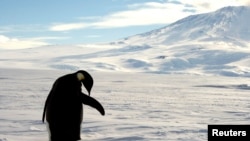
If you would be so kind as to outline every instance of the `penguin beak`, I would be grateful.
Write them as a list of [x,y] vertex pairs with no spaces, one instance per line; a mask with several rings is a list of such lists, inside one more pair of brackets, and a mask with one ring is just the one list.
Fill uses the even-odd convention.
[[93,85],[93,80],[92,76],[87,72],[82,70],[77,72],[77,76],[78,80],[82,82],[82,83],[86,89],[90,97],[91,90]]
[[91,78],[90,80],[86,80],[82,81],[82,83],[86,89],[90,97],[90,93],[93,85],[93,81]]

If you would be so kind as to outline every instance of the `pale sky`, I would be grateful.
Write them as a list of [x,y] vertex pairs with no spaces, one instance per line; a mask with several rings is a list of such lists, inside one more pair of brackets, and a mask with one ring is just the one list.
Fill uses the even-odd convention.
[[200,0],[122,0],[0,0],[0,49],[26,48],[57,44],[62,45],[98,43],[106,43],[118,40],[133,35],[150,31],[167,25],[187,16],[202,13],[211,12],[223,7],[230,6],[240,6],[249,4],[249,0],[210,0],[208,1]]

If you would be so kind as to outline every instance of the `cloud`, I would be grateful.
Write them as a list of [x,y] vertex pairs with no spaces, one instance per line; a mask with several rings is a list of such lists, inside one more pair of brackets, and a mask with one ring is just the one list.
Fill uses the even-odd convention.
[[[115,28],[133,26],[151,25],[156,24],[167,24],[189,15],[191,13],[188,11],[183,11],[186,7],[177,2],[175,3],[171,2],[167,3],[153,2],[149,2],[145,3],[139,3],[128,5],[128,10],[115,12],[108,15],[102,17],[88,18],[80,18],[86,21],[82,23],[77,23],[55,24],[50,27],[51,32],[52,31],[66,31],[80,29],[89,28]],[[86,22],[89,18],[90,22]]]
[[4,25],[0,26],[0,35],[2,34],[11,33],[15,33],[19,32],[26,33],[35,32],[39,33],[47,30],[48,29],[47,26],[38,24],[27,24],[17,25],[13,25],[9,24],[11,25]]
[[70,23],[68,24],[56,24],[51,27],[50,28],[51,31],[65,31],[79,29],[89,27],[89,25],[88,24],[80,23]]
[[248,0],[211,0],[207,1],[195,0],[187,0],[183,1],[183,4],[191,5],[193,7],[200,13],[214,11],[220,8],[228,6],[235,6],[250,5],[250,1]]
[[87,35],[86,38],[100,38],[102,36],[100,35]]
[[103,18],[98,22],[94,23],[95,28],[109,28],[118,27],[137,26],[147,25],[160,24],[167,24],[173,22],[190,14],[189,12],[184,12],[179,9],[183,9],[184,7],[183,5],[171,3],[165,3],[149,2],[149,3],[129,5],[131,6],[128,6],[132,9],[125,11],[121,11],[107,16]]
[[26,39],[10,38],[6,36],[2,35],[0,35],[0,49],[21,49],[26,48],[37,47],[46,45],[50,45],[49,44],[45,42],[40,39],[36,38]]
[[10,39],[8,37],[1,35],[0,36],[0,43],[5,43],[9,41]]
[[160,24],[168,24],[176,21],[192,14],[196,14],[214,11],[220,8],[227,6],[232,6],[247,5],[250,3],[249,0],[211,0],[207,1],[197,0],[166,0],[168,1],[156,2],[135,3],[127,6],[127,10],[114,12],[104,16],[100,17],[101,16],[95,17],[84,17],[77,19],[82,20],[85,22],[59,24],[55,24],[50,27],[50,31],[67,31],[79,29],[90,28],[98,29],[103,28],[119,28],[133,26],[142,26]]

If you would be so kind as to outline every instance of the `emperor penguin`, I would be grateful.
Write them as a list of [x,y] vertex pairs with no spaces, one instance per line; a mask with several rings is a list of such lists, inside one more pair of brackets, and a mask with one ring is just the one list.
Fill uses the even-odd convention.
[[[46,100],[43,113],[42,121],[44,122],[46,116],[46,118],[50,141],[73,141],[82,140],[80,135],[81,131],[81,125],[83,118],[83,104],[88,105],[98,110],[101,115],[105,115],[105,111],[102,105],[97,100],[92,97],[90,97],[90,93],[94,82],[92,76],[88,72],[83,70],[79,70],[79,71],[59,77],[54,83]],[[87,89],[88,95],[84,94],[81,90],[82,85]]]

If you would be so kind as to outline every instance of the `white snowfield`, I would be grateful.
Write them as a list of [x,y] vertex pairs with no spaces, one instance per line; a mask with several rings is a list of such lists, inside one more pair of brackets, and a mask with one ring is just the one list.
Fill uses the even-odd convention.
[[207,124],[249,124],[250,116],[249,78],[250,74],[250,7],[227,7],[214,12],[191,16],[180,20],[163,28],[143,34],[139,34],[119,41],[105,44],[87,45],[54,45],[27,49],[11,50],[0,49],[0,141],[48,141],[48,134],[46,130],[46,125],[42,123],[42,115],[44,103],[55,80],[62,75],[74,72],[81,69],[86,70],[93,76],[95,82],[91,96],[101,102],[106,111],[106,115],[102,116],[94,109],[84,105],[84,117],[81,136],[83,141],[207,141]]
[[[90,71],[95,81],[91,96],[99,100],[106,110],[106,116],[101,116],[98,111],[85,105],[81,136],[83,141],[183,141],[207,141],[207,124],[249,124],[250,116],[249,112],[250,108],[249,101],[250,101],[249,92],[250,88],[249,83],[249,78],[241,77],[206,76],[196,75],[172,74],[122,73],[96,72]],[[64,74],[71,73],[71,71],[39,70],[5,69],[0,69],[0,101],[1,105],[0,112],[0,141],[48,141],[48,134],[46,130],[46,124],[42,123],[42,113],[45,100],[55,79]]]

